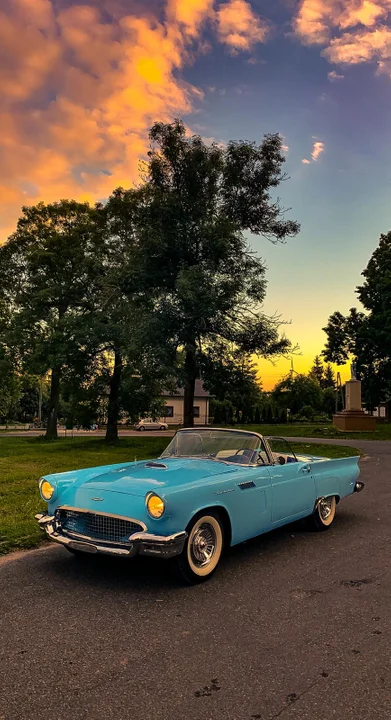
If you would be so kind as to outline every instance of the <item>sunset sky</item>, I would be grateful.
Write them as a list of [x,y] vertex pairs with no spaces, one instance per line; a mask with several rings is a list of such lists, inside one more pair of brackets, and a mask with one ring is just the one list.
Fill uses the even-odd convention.
[[[70,0],[0,0],[0,242],[13,230],[22,205],[68,197],[102,201],[118,185],[129,186],[137,179],[139,158],[145,153],[148,127],[155,121],[182,117],[191,131],[221,142],[231,139],[261,140],[265,132],[281,132],[286,146],[286,170],[291,179],[278,190],[283,204],[303,227],[299,236],[284,245],[272,245],[260,238],[249,239],[267,264],[269,285],[265,310],[291,322],[285,332],[303,353],[295,358],[295,370],[307,371],[314,355],[323,349],[325,337],[321,330],[334,310],[348,311],[356,302],[354,290],[381,233],[389,230],[391,132],[391,0],[254,0],[250,3],[243,0],[93,0],[81,4]],[[260,368],[265,388],[269,388],[290,369],[286,359],[273,366],[262,361]]]

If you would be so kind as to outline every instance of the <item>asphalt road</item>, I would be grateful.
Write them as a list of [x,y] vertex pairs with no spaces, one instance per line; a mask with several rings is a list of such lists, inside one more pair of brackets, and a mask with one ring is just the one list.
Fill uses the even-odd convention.
[[292,525],[230,550],[216,576],[207,584],[189,588],[176,585],[167,574],[165,565],[154,561],[102,562],[89,558],[83,565],[61,548],[51,547],[4,559],[0,563],[0,720],[33,720],[40,717],[56,720],[281,720],[391,720],[390,598],[391,594],[390,531],[391,442],[357,442],[371,455],[362,461],[362,476],[367,489],[340,504],[336,521],[329,533],[308,533],[301,524]]

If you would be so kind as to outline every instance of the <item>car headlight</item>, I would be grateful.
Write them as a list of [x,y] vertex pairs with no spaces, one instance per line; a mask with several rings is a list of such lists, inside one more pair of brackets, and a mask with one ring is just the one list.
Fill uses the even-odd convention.
[[45,478],[41,478],[39,482],[39,487],[42,498],[47,502],[51,499],[55,491],[55,487],[47,480]]
[[163,514],[165,509],[165,503],[160,497],[153,493],[150,493],[147,497],[147,509],[149,513],[152,517],[156,519],[160,518]]

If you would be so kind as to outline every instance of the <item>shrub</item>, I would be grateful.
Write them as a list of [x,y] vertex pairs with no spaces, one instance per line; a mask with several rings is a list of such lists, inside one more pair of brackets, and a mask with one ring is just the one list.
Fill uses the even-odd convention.
[[299,415],[303,418],[307,420],[312,420],[314,417],[315,412],[313,408],[309,405],[306,405],[301,408]]

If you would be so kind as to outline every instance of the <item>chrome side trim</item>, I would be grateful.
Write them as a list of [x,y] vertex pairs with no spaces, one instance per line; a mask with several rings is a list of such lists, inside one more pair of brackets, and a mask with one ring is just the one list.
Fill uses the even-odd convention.
[[145,467],[147,468],[160,469],[168,469],[168,467],[166,464],[158,462],[152,461],[148,461],[145,463]]

